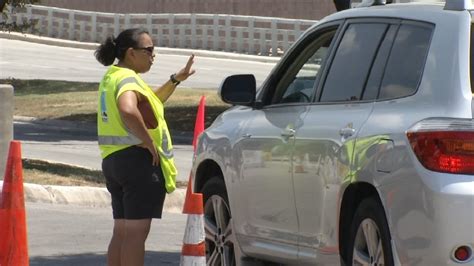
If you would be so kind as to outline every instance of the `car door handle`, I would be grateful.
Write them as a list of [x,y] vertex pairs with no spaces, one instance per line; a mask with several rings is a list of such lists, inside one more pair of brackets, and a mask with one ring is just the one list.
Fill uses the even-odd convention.
[[251,138],[252,135],[248,133],[246,133],[242,135],[242,138],[249,139],[247,138]]
[[294,136],[296,132],[295,130],[290,128],[291,129],[285,129],[284,132],[281,133],[281,136],[287,138],[293,137]]
[[346,127],[341,129],[340,128],[339,134],[344,138],[348,138],[352,136],[355,132],[355,129],[350,127]]

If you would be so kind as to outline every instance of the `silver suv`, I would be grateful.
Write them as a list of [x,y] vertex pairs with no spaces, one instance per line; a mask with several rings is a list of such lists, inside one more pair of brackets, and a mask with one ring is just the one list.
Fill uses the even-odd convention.
[[237,75],[226,78],[221,85],[220,94],[223,100],[236,106],[224,113],[200,136],[193,166],[193,190],[204,194],[207,258],[209,265],[229,265],[261,262],[266,265],[271,262],[289,265],[474,265],[474,131],[471,82],[473,77],[472,41],[474,28],[470,1],[448,0],[448,4],[393,4],[350,9],[328,16],[306,31],[280,61],[257,92],[254,75]]

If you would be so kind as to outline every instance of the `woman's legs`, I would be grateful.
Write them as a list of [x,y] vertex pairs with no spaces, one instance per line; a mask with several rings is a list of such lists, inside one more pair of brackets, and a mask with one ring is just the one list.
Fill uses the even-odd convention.
[[108,266],[144,265],[145,242],[149,233],[152,218],[161,218],[161,215],[166,192],[163,175],[160,167],[153,167],[151,155],[148,150],[134,146],[117,152],[105,158],[102,165],[103,171],[107,181],[107,188],[111,194],[112,198],[112,206],[114,221],[113,235],[108,248]]
[[144,265],[145,246],[145,242],[150,231],[151,219],[130,220],[126,219],[124,227],[124,237],[122,242],[121,251],[121,266],[129,266]]
[[121,250],[124,237],[125,233],[125,220],[123,219],[115,219],[114,222],[113,234],[112,238],[108,247],[108,252],[107,256],[108,266],[121,266]]
[[151,219],[130,220],[120,219],[115,219],[114,224],[113,235],[108,248],[108,266],[113,266],[144,265],[145,243],[150,229]]

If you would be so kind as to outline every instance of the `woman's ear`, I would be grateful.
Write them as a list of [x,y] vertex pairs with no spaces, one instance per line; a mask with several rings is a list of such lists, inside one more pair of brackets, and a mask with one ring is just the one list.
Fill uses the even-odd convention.
[[129,47],[126,51],[125,54],[125,59],[126,57],[133,58],[135,57],[135,50],[133,48]]

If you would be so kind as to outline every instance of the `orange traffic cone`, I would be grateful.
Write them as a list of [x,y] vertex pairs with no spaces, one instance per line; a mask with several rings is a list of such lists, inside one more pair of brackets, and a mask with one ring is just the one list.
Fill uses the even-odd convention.
[[199,193],[192,193],[185,203],[183,213],[188,214],[187,222],[183,240],[181,259],[180,266],[191,266],[206,265],[206,256],[204,220],[203,199],[203,195]]
[[204,131],[205,123],[205,96],[201,96],[200,102],[198,108],[195,124],[194,133],[193,144],[194,152],[196,148],[197,140],[198,136]]
[[0,266],[22,266],[29,265],[27,238],[25,205],[24,200],[23,177],[21,155],[21,143],[17,141],[11,141],[6,168],[0,203]]
[[[188,215],[186,227],[183,240],[182,253],[180,265],[183,266],[191,266],[206,265],[204,218],[203,195],[199,193],[192,193],[191,174],[190,172],[185,201],[183,209],[183,213]],[[196,151],[197,137],[204,131],[205,109],[205,96],[201,96],[196,118],[194,133],[193,145],[194,151]]]
[[[195,122],[194,133],[193,141],[192,143],[194,152],[196,151],[197,139],[200,134],[204,131],[205,123],[205,96],[201,96],[201,97],[198,108]],[[191,172],[189,176],[188,182],[185,200],[185,206],[192,191],[192,189]]]

